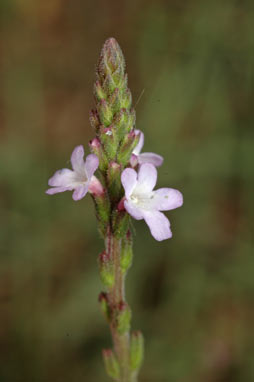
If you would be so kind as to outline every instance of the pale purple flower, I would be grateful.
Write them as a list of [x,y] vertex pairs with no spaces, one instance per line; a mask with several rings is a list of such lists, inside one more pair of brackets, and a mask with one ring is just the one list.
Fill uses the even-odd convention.
[[147,163],[140,166],[138,174],[134,169],[128,168],[122,172],[121,179],[125,192],[124,206],[127,211],[134,219],[139,220],[144,219],[150,229],[152,236],[159,241],[167,239],[172,237],[172,233],[170,229],[170,223],[166,216],[159,211],[171,210],[180,207],[183,203],[183,197],[180,191],[170,188],[162,188],[157,190],[153,190],[156,184],[157,178],[157,171],[154,165]]
[[163,161],[163,157],[157,154],[149,152],[141,153],[140,153],[143,147],[144,143],[144,135],[141,131],[136,129],[135,132],[136,135],[140,134],[140,138],[138,143],[134,150],[133,150],[130,162],[132,167],[135,167],[136,165],[137,164],[150,163],[157,167],[162,165]]
[[48,182],[49,186],[54,187],[49,189],[45,192],[51,195],[57,193],[74,190],[72,197],[76,201],[82,199],[86,194],[90,188],[94,191],[95,187],[97,191],[98,187],[102,189],[102,187],[99,182],[97,178],[93,176],[94,173],[98,167],[99,163],[98,157],[94,153],[87,156],[84,162],[84,149],[82,145],[75,147],[72,153],[71,158],[72,170],[66,168],[56,171],[54,175],[50,178]]

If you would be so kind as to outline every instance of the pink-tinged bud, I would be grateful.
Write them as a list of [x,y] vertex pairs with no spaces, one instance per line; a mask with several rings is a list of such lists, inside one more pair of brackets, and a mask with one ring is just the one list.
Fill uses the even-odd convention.
[[103,134],[107,135],[108,136],[112,136],[113,135],[112,128],[113,127],[109,127],[104,129],[103,130]]
[[123,197],[118,204],[117,209],[119,212],[126,210],[125,209],[124,203],[125,199],[125,197]]
[[92,150],[98,150],[101,146],[100,140],[97,138],[95,138],[89,142],[89,145]]
[[89,187],[89,192],[95,196],[103,196],[105,192],[99,180],[94,176],[91,179],[91,181]]
[[132,153],[131,155],[130,162],[131,165],[134,169],[138,164],[138,156]]
[[121,167],[118,163],[111,161],[109,165],[109,169],[110,168],[114,171],[119,171],[117,170]]
[[102,172],[103,171],[106,169],[107,165],[107,160],[106,155],[102,147],[100,140],[97,137],[90,141],[89,145],[91,150],[99,159],[99,168]]

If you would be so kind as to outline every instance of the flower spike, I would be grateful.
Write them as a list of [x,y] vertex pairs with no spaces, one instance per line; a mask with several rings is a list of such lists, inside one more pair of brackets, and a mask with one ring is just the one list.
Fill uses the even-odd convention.
[[[160,155],[150,152],[141,153],[144,143],[144,135],[141,131],[136,129],[136,115],[132,103],[132,96],[129,88],[124,56],[118,43],[114,38],[110,38],[104,43],[96,70],[96,79],[94,87],[95,108],[90,113],[90,122],[95,134],[89,145],[92,153],[84,159],[84,148],[80,145],[73,150],[71,157],[72,170],[65,168],[56,172],[48,181],[50,187],[45,193],[52,194],[68,191],[73,191],[73,199],[77,201],[81,199],[89,192],[94,203],[99,231],[104,240],[105,247],[99,256],[98,262],[101,280],[103,284],[104,290],[99,297],[101,309],[110,327],[113,343],[113,348],[102,351],[107,374],[115,381],[121,382],[137,380],[144,354],[143,337],[140,331],[130,332],[131,324],[131,309],[126,300],[125,291],[125,279],[128,271],[132,264],[133,252],[132,247],[131,216],[138,221],[144,219],[150,229],[152,236],[159,241],[171,238],[170,222],[162,212],[182,206],[183,200],[182,194],[177,190],[169,188],[154,189],[157,179],[157,167],[162,165],[164,159]],[[97,169],[98,178],[93,175]]]

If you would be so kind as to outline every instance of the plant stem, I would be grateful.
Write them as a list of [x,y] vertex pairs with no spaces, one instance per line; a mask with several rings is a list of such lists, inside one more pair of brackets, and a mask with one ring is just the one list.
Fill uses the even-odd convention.
[[130,366],[130,335],[129,330],[121,335],[117,329],[116,324],[114,318],[114,313],[117,308],[119,304],[126,303],[125,296],[125,277],[121,269],[120,263],[121,249],[121,239],[118,239],[109,232],[107,240],[108,248],[109,253],[114,265],[115,282],[112,288],[111,287],[108,294],[112,317],[110,322],[110,326],[114,347],[115,353],[117,357],[119,363],[120,369],[120,377],[119,382],[138,382],[134,374],[135,373],[131,373]]

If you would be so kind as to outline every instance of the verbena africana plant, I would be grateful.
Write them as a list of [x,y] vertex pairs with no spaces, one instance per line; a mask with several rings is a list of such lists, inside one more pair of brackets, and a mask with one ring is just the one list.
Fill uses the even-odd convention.
[[[161,211],[171,210],[181,206],[183,202],[182,194],[177,190],[170,188],[162,188],[154,190],[157,179],[157,167],[162,164],[163,158],[159,155],[152,153],[140,153],[144,143],[144,134],[135,128],[135,112],[132,106],[132,100],[131,93],[127,86],[127,75],[125,71],[125,61],[121,50],[115,38],[110,38],[104,44],[96,71],[96,79],[94,90],[96,109],[90,112],[90,122],[97,135],[90,143],[91,152],[84,161],[84,148],[80,145],[73,150],[71,157],[72,170],[65,168],[56,172],[49,180],[48,195],[66,191],[73,191],[72,197],[76,201],[80,201],[88,192],[92,197],[95,207],[99,230],[105,241],[105,249],[99,256],[99,268],[101,280],[106,290],[100,294],[99,299],[103,313],[110,327],[113,341],[113,350],[107,349],[102,352],[107,373],[113,380],[123,382],[135,382],[143,359],[143,337],[140,331],[130,332],[131,310],[125,298],[125,277],[132,263],[132,234],[130,228],[130,216],[137,220],[144,219],[148,226],[153,237],[159,241],[171,238],[172,234],[169,221]],[[97,177],[93,174],[97,171]]]

